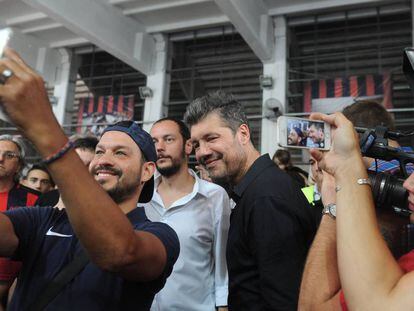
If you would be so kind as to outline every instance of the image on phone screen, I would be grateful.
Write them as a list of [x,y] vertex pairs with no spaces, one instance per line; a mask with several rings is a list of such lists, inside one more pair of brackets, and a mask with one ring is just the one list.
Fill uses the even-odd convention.
[[319,122],[300,119],[287,119],[287,146],[295,146],[311,148],[325,148],[325,130],[323,122]]

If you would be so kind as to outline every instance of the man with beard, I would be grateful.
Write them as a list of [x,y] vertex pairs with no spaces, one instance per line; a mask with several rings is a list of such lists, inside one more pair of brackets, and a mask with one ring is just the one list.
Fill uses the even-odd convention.
[[[151,137],[134,122],[119,123],[106,128],[96,148],[95,156],[90,165],[92,176],[76,153],[54,115],[41,77],[25,64],[14,51],[7,49],[4,58],[0,60],[0,74],[3,78],[0,90],[1,105],[12,121],[37,148],[60,190],[66,209],[62,210],[51,208],[22,208],[0,213],[0,255],[24,260],[15,291],[9,310],[149,310],[154,296],[163,286],[167,277],[171,272],[179,251],[178,239],[174,231],[166,224],[150,222],[145,216],[144,210],[136,207],[138,202],[148,202],[152,196],[156,153]],[[56,286],[55,277],[68,265],[78,258],[85,258],[87,254],[88,259],[60,291],[46,301],[39,301],[51,281]]]
[[280,170],[267,154],[262,157],[252,144],[248,123],[241,104],[230,95],[221,91],[217,91],[195,100],[187,108],[185,120],[191,127],[191,139],[198,162],[206,167],[213,181],[231,184],[231,198],[237,203],[232,211],[226,255],[229,274],[229,297],[228,302],[229,310],[297,310],[297,304],[301,277],[306,255],[316,230],[316,224],[305,197],[289,176]]
[[307,147],[318,148],[324,148],[324,138],[325,136],[323,130],[323,123],[313,122],[311,122],[308,131]]
[[192,150],[189,130],[182,121],[172,118],[165,118],[156,122],[151,129],[150,133],[155,144],[158,158],[156,164],[159,174],[155,179],[154,193],[151,202],[145,205],[146,214],[150,220],[166,222],[176,231],[180,241],[181,252],[173,271],[165,286],[156,296],[153,303],[152,310],[180,310],[213,311],[220,307],[227,306],[228,281],[225,257],[225,250],[229,224],[230,209],[228,196],[224,189],[219,186],[201,179],[188,166],[188,157]]
[[[20,206],[33,206],[40,193],[23,186],[18,183],[20,172],[24,166],[25,150],[22,140],[13,135],[0,135],[0,213]],[[5,310],[8,293],[10,287],[20,270],[21,262],[13,261],[8,258],[0,258],[0,310]]]
[[306,139],[305,138],[303,133],[301,129],[297,127],[293,127],[290,131],[288,137],[288,145],[299,146],[305,146]]

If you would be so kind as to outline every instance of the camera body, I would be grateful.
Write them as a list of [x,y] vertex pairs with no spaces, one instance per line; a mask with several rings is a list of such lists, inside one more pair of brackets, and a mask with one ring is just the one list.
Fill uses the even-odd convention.
[[357,132],[362,134],[360,138],[360,146],[362,155],[366,157],[374,158],[376,165],[378,160],[387,165],[388,171],[393,171],[393,174],[382,172],[379,169],[367,171],[372,185],[373,197],[378,208],[391,208],[397,213],[408,217],[412,213],[408,208],[408,194],[403,184],[413,167],[414,159],[414,153],[406,151],[401,148],[396,148],[388,146],[388,139],[397,139],[408,135],[403,133],[390,131],[385,126],[378,126],[374,129],[356,128]]

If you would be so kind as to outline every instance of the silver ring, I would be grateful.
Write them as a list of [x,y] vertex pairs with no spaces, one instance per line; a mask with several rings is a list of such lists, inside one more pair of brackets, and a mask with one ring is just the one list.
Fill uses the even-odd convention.
[[0,84],[5,84],[9,78],[13,76],[13,71],[10,70],[10,69],[7,69],[3,70],[3,71],[0,76]]

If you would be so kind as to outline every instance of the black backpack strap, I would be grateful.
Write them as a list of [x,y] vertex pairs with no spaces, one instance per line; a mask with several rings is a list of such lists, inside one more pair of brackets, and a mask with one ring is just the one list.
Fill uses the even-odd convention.
[[44,310],[45,307],[61,292],[64,287],[80,273],[89,262],[86,252],[82,250],[80,254],[72,261],[64,267],[54,279],[50,282],[40,294],[35,301],[28,310],[39,311]]

